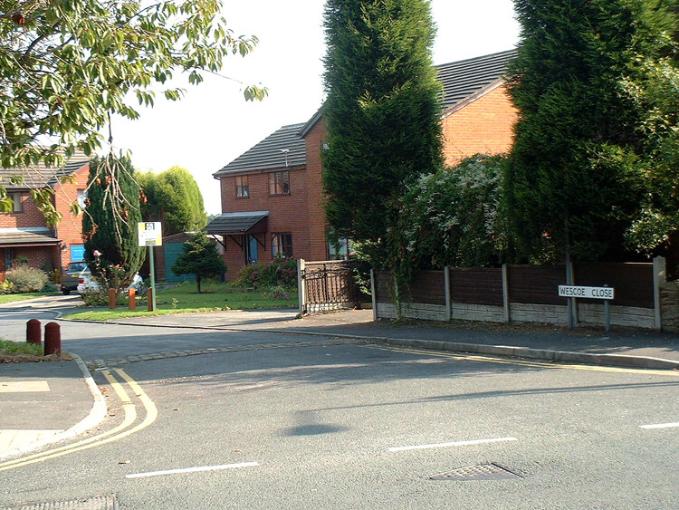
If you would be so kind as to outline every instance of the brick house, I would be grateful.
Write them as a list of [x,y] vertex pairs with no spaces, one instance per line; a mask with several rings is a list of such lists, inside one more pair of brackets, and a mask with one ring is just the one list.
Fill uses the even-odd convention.
[[[46,167],[42,165],[20,169],[10,169],[0,168],[0,179],[14,203],[13,211],[8,213],[0,213],[0,281],[4,280],[5,272],[17,262],[25,260],[31,266],[49,270],[66,266],[69,262],[83,260],[84,248],[82,236],[82,215],[74,216],[71,211],[71,204],[77,201],[84,202],[90,163],[85,155],[76,155],[68,160],[63,168]],[[30,189],[51,188],[55,209],[62,215],[62,219],[56,227],[50,227],[30,196]],[[20,185],[11,185],[8,179],[17,174],[24,176],[24,182]]]
[[[233,278],[245,264],[257,261],[267,262],[278,256],[320,260],[339,258],[345,253],[337,253],[327,240],[327,227],[323,205],[322,154],[325,136],[325,126],[322,107],[308,122],[283,126],[214,174],[220,182],[223,214],[208,224],[208,233],[223,235],[228,278]],[[513,130],[518,114],[508,95],[503,77],[508,64],[516,56],[516,49],[436,66],[443,88],[441,117],[445,163],[452,166],[466,157],[479,153],[500,154],[508,152],[513,142]]]

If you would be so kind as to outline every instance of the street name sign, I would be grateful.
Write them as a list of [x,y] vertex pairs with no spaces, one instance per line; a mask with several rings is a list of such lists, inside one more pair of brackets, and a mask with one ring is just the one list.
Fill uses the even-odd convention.
[[561,297],[571,298],[592,299],[613,300],[615,295],[615,289],[611,287],[598,287],[578,286],[558,285],[558,295]]
[[140,222],[138,225],[138,242],[139,246],[162,246],[162,227],[160,222]]

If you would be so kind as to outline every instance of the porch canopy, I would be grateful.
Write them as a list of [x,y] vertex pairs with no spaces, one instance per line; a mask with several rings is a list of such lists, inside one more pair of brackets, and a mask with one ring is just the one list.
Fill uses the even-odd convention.
[[54,246],[58,245],[60,241],[46,232],[33,232],[17,230],[6,230],[0,229],[0,248],[18,248],[31,247]]
[[264,234],[267,230],[269,211],[248,211],[246,212],[238,212],[224,213],[210,222],[207,227],[207,233],[211,235],[220,235],[226,237],[230,237],[242,246],[241,238],[246,235]]

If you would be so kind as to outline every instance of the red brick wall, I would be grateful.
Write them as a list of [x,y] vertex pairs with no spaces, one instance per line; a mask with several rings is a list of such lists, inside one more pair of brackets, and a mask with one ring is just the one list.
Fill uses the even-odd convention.
[[22,192],[23,212],[17,213],[0,213],[0,228],[17,228],[40,227],[46,227],[45,219],[32,200],[27,190],[26,192]]
[[451,167],[464,158],[478,153],[489,154],[502,154],[510,151],[514,137],[513,129],[518,117],[518,113],[507,93],[506,87],[502,85],[450,115],[443,120],[444,150],[445,163]]
[[[250,198],[246,199],[235,198],[235,177],[229,176],[221,179],[222,202],[222,212],[265,211],[269,211],[267,233],[256,234],[265,246],[258,245],[259,260],[263,262],[271,261],[271,233],[292,233],[293,254],[294,258],[307,258],[309,252],[307,184],[307,172],[305,168],[290,169],[290,195],[269,195],[269,172],[248,174]],[[233,279],[244,265],[243,249],[227,237],[224,258],[227,265],[227,279]]]
[[89,171],[89,165],[85,165],[73,174],[73,182],[67,182],[56,185],[54,198],[57,211],[62,214],[62,219],[56,229],[56,237],[62,241],[62,247],[60,261],[61,267],[65,267],[70,261],[70,246],[73,244],[83,244],[82,227],[82,214],[77,215],[73,215],[71,211],[71,206],[77,199],[77,190],[86,190]]
[[323,190],[322,173],[322,146],[325,141],[326,135],[325,121],[321,119],[305,137],[307,153],[307,164],[308,182],[307,193],[308,209],[309,251],[303,258],[310,260],[327,260],[326,225],[325,211],[324,207],[325,201]]

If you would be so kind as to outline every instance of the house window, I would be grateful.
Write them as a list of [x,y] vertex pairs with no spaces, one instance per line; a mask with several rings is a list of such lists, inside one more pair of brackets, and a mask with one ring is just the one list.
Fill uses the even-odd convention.
[[334,239],[330,236],[328,236],[328,256],[329,260],[347,260],[349,256],[349,250],[350,244],[348,238],[342,238]]
[[236,198],[250,198],[249,187],[249,181],[247,176],[239,176],[235,178],[236,186]]
[[7,212],[16,213],[20,213],[24,212],[23,201],[25,195],[20,193],[9,193],[8,196],[12,203],[12,210]]
[[292,241],[292,233],[274,233],[272,237],[272,256],[275,258],[279,257],[286,258],[292,258],[293,254]]
[[269,191],[270,195],[290,195],[289,171],[283,171],[281,172],[275,172],[269,174]]
[[87,194],[87,190],[79,189],[81,190],[77,190],[77,202],[80,208],[83,210],[86,208]]

